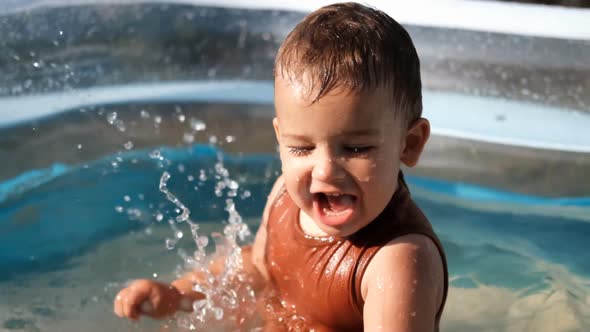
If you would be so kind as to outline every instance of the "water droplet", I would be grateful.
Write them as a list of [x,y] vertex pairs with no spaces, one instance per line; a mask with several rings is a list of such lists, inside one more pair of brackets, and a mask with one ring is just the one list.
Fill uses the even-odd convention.
[[213,135],[209,137],[209,143],[214,145],[215,144],[219,141],[218,140],[216,136],[214,135]]
[[183,123],[184,121],[185,123],[185,115],[181,114],[179,114],[177,118],[179,122]]
[[123,207],[121,206],[116,206],[115,209],[116,212],[121,213],[123,212]]
[[131,150],[134,146],[134,145],[132,141],[127,141],[129,142],[124,143],[124,148],[127,150]]
[[[192,306],[194,311],[197,312],[204,308],[207,303],[207,300],[205,299],[201,299],[203,300],[198,300],[193,302]],[[197,291],[196,289],[195,291]]]
[[145,110],[141,110],[140,113],[141,118],[146,119],[150,118],[150,114]]
[[225,139],[227,143],[231,143],[235,141],[235,137],[230,135],[228,136],[226,136]]
[[159,223],[160,222],[163,220],[163,214],[158,212],[156,215],[156,219]]
[[175,248],[176,242],[175,240],[168,238],[165,241],[165,245],[168,250],[173,250]]
[[156,159],[163,160],[163,156],[162,156],[160,151],[158,150],[154,150],[148,154],[151,159]]
[[179,203],[181,206],[182,210],[182,214],[176,217],[176,221],[179,222],[183,222],[189,219],[190,214],[190,210],[179,202]]
[[251,192],[249,190],[245,190],[241,196],[242,200],[243,199],[247,198],[251,196]]
[[207,236],[199,236],[196,241],[197,246],[201,248],[203,248],[207,246],[209,242],[209,240]]
[[162,117],[160,116],[155,116],[154,119],[154,123],[157,125],[161,124],[162,120]]
[[225,178],[229,176],[229,173],[227,169],[225,168],[221,162],[217,162],[214,167],[216,172],[216,173]]
[[179,230],[178,229],[175,233],[176,238],[181,239],[183,236],[183,232]]
[[153,278],[157,278],[158,277],[158,273],[153,273]]
[[[198,284],[194,284],[192,288],[195,292],[203,293],[207,293],[207,291],[201,284],[197,283]],[[205,301],[207,300],[202,300]]]
[[212,309],[214,316],[216,320],[220,320],[223,319],[224,313],[223,309],[219,307],[216,307]]
[[192,182],[193,182],[195,178],[194,177],[193,175],[188,175],[187,177],[187,181]]
[[206,181],[207,179],[207,177],[204,170],[200,170],[199,175],[199,180],[202,181]]
[[109,124],[113,125],[117,119],[117,112],[112,112],[107,115],[107,120]]
[[80,151],[81,150],[83,146],[81,145],[83,144],[78,144],[77,147]]
[[251,235],[251,233],[248,226],[246,224],[242,224],[238,233],[238,237],[239,237],[241,241],[244,241],[247,237]]
[[141,212],[139,209],[133,208],[129,208],[131,209],[127,209],[127,213],[129,217],[133,220],[139,219],[141,216]]
[[192,118],[191,121],[191,128],[195,131],[201,131],[206,129],[206,125],[203,121],[196,119]]
[[183,142],[187,144],[192,144],[194,141],[194,135],[193,135],[189,133],[185,133],[183,136]]
[[185,171],[185,166],[182,164],[178,164],[177,168],[180,173],[184,173]]
[[125,194],[124,199],[127,203],[128,202],[131,200],[130,196],[126,195]]

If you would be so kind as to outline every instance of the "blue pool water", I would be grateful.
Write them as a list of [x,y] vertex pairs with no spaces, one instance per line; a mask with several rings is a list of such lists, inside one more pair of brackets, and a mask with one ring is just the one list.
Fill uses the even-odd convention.
[[[212,146],[194,145],[189,147],[177,149],[163,147],[157,150],[167,162],[149,156],[151,151],[133,151],[106,157],[89,164],[72,166],[56,164],[47,169],[29,171],[13,179],[0,183],[0,220],[4,220],[0,241],[0,280],[7,279],[21,269],[35,268],[52,261],[60,261],[101,241],[150,224],[164,197],[157,189],[160,176],[164,170],[172,173],[171,184],[183,201],[190,202],[196,221],[223,220],[225,212],[222,208],[224,198],[212,195],[215,179],[211,173],[219,157],[233,174],[243,178],[243,187],[251,193],[237,202],[237,208],[244,217],[257,217],[263,208],[264,198],[279,170],[279,162],[274,155],[259,155],[231,156]],[[522,195],[460,183],[410,176],[407,181],[416,192],[418,201],[436,223],[437,219],[450,214],[454,218],[445,218],[445,223],[436,228],[444,237],[465,242],[496,241],[508,246],[516,239],[521,238],[537,250],[526,255],[538,255],[555,263],[563,263],[572,271],[590,278],[590,252],[585,252],[588,231],[590,231],[590,198],[548,198]],[[187,176],[203,169],[209,176],[208,180],[188,180]],[[126,211],[131,207],[142,211],[133,223]],[[551,239],[567,239],[568,246]],[[116,157],[121,160],[115,168],[112,163]],[[470,210],[465,201],[476,207]],[[182,165],[182,173],[174,166]],[[571,213],[571,217],[560,217]],[[444,198],[451,200],[447,205]]]
[[[239,189],[235,198],[238,211],[255,229],[267,194],[280,167],[275,155],[233,155],[211,145],[196,144],[178,148],[162,147],[146,150],[131,150],[79,165],[56,164],[46,169],[32,170],[0,183],[0,282],[3,297],[0,321],[4,329],[56,331],[76,325],[87,330],[101,330],[91,324],[72,317],[101,316],[115,331],[138,328],[116,319],[110,313],[109,305],[117,289],[128,279],[157,276],[170,278],[174,266],[180,264],[180,258],[165,248],[164,241],[172,232],[167,224],[158,221],[158,213],[165,220],[179,214],[157,189],[161,174],[166,170],[172,177],[168,186],[193,212],[191,217],[208,231],[220,228],[227,213],[223,209],[225,197],[214,196],[215,164],[221,160],[234,179],[238,179]],[[478,329],[499,330],[506,326],[540,326],[546,324],[541,317],[562,317],[557,326],[566,331],[582,331],[588,327],[588,306],[590,299],[590,253],[587,249],[590,230],[590,198],[546,198],[522,195],[465,184],[420,177],[408,176],[408,182],[416,200],[431,220],[447,251],[451,278],[451,288],[444,326],[447,331]],[[100,259],[94,258],[109,249],[115,251]],[[27,298],[31,288],[36,289],[34,300]],[[88,269],[100,269],[102,273],[88,273]],[[182,245],[191,247],[190,239]]]

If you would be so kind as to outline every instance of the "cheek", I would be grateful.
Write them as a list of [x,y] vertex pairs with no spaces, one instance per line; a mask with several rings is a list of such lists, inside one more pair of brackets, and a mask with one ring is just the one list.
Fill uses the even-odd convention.
[[308,157],[301,157],[295,156],[285,149],[281,149],[280,151],[281,167],[284,173],[299,174],[299,176],[307,171],[310,167],[310,163]]
[[306,182],[309,180],[307,174],[310,173],[306,171],[306,163],[301,160],[285,153],[281,153],[281,165],[282,173],[287,183],[287,187],[291,191],[306,185]]
[[358,182],[362,185],[367,184],[371,184],[374,182],[379,180],[377,177],[376,171],[378,170],[378,165],[373,161],[364,160],[351,166],[352,173]]
[[360,183],[370,183],[371,185],[375,183],[382,183],[387,180],[389,174],[394,168],[394,164],[391,157],[380,157],[356,161],[351,167],[356,178]]
[[386,190],[394,186],[397,179],[397,175],[399,170],[399,166],[391,157],[387,156],[369,161],[357,174],[357,178],[361,185],[366,185],[372,187],[371,191],[381,191],[374,189],[379,188]]

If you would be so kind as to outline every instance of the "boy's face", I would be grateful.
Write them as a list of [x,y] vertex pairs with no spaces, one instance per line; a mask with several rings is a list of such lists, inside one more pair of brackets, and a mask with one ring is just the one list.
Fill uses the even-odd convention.
[[277,76],[275,83],[275,97],[276,117],[273,122],[280,149],[283,175],[288,192],[301,211],[300,220],[311,219],[319,229],[328,235],[346,237],[356,232],[368,224],[382,212],[396,190],[401,155],[405,142],[401,124],[392,111],[390,98],[383,88],[371,93],[355,94],[339,87],[312,104],[303,92],[307,87]]

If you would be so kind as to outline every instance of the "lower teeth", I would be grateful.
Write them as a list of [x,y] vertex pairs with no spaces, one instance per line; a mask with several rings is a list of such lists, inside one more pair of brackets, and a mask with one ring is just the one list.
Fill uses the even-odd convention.
[[338,216],[343,214],[347,212],[347,210],[344,210],[339,212],[335,212],[327,208],[323,208],[323,212],[325,215],[332,216]]

